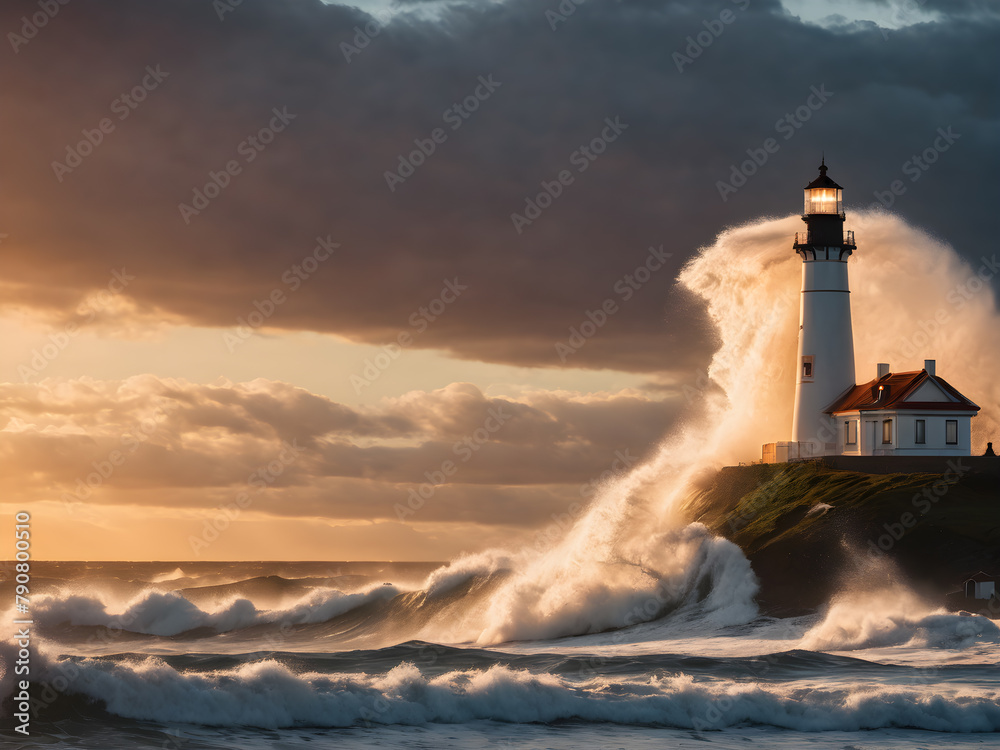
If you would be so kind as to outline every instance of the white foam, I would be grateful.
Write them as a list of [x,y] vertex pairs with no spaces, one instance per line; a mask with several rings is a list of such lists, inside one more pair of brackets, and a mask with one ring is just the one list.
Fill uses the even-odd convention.
[[172,571],[159,574],[155,576],[150,581],[154,583],[168,582],[188,577],[181,568],[177,567]]
[[511,567],[514,561],[512,556],[502,550],[490,550],[480,553],[464,555],[431,573],[424,582],[422,589],[429,595],[440,595],[448,592],[474,578],[484,578]]
[[112,713],[128,718],[220,726],[279,727],[308,726],[349,726],[368,722],[386,724],[463,723],[478,720],[517,722],[552,722],[566,718],[623,724],[650,724],[699,729],[756,724],[807,731],[875,729],[885,727],[910,727],[937,731],[988,732],[1000,730],[1000,704],[994,694],[854,685],[836,689],[802,688],[721,680],[697,681],[685,675],[616,680],[605,675],[595,680],[577,681],[498,666],[485,670],[454,671],[432,678],[424,677],[413,664],[401,664],[384,675],[295,673],[275,661],[264,661],[221,672],[181,674],[156,658],[137,663],[89,660],[76,663],[79,674],[70,682],[70,690],[104,702]]
[[1000,643],[1000,628],[997,623],[980,615],[960,615],[941,609],[932,609],[902,586],[893,589],[846,593],[835,598],[822,620],[804,634],[799,648],[820,651],[846,651],[901,646],[920,648],[968,648],[978,643]]
[[100,597],[75,594],[64,598],[54,595],[38,596],[33,603],[33,617],[42,627],[54,628],[62,626],[97,626],[130,632],[161,636],[173,636],[200,628],[211,628],[219,632],[226,632],[256,625],[277,623],[304,624],[325,622],[356,607],[372,602],[388,600],[398,595],[401,591],[394,586],[381,585],[360,592],[347,594],[334,589],[315,589],[285,609],[260,610],[250,600],[243,598],[234,599],[214,610],[205,611],[175,592],[146,591],[116,610]]

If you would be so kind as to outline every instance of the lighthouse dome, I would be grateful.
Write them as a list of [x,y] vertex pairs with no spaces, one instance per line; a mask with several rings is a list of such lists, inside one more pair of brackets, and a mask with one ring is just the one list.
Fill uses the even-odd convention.
[[842,192],[843,188],[828,176],[824,157],[819,168],[820,175],[804,188],[804,215],[827,214],[839,215],[843,213],[842,200]]

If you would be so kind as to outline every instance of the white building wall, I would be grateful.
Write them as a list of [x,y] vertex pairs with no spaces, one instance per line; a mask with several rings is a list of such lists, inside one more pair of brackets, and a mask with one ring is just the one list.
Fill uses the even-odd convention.
[[954,402],[954,399],[949,398],[930,378],[923,383],[911,394],[907,397],[907,401],[916,402]]
[[[823,411],[856,382],[847,261],[829,260],[803,261],[796,385],[793,419],[792,441],[814,443],[817,455],[835,452],[838,442],[838,428]],[[812,378],[805,377],[803,363],[808,356],[812,358]]]
[[[841,455],[925,455],[966,456],[971,454],[971,414],[958,415],[936,412],[893,411],[849,412],[836,415],[838,430],[837,446]],[[858,444],[854,446],[846,444],[844,423],[851,420],[858,420]],[[958,443],[953,445],[946,444],[946,420],[957,420]],[[926,443],[916,444],[916,422],[919,418],[924,420]],[[883,421],[892,419],[892,441],[888,444],[883,444]]]
[[932,428],[932,421],[923,416],[917,416],[910,414],[901,414],[897,416],[898,424],[898,443],[897,447],[901,451],[924,450],[931,444],[931,438],[930,434],[926,434],[927,442],[924,444],[916,444],[916,424],[917,419],[924,419],[926,428],[925,433],[929,432]]

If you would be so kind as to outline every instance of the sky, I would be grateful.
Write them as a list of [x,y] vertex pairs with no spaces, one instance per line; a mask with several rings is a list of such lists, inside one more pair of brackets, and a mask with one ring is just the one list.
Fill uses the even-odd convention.
[[[602,482],[646,458],[687,413],[718,342],[703,306],[676,286],[679,270],[725,228],[796,213],[822,154],[845,191],[846,210],[882,207],[945,241],[972,264],[992,245],[998,155],[998,5],[979,1],[636,0],[322,3],[310,0],[118,1],[49,5],[11,0],[0,9],[4,74],[0,83],[0,467],[4,514],[31,507],[38,556],[50,559],[443,559],[491,545],[530,540],[571,518]],[[755,157],[759,164],[738,186],[740,165]]]

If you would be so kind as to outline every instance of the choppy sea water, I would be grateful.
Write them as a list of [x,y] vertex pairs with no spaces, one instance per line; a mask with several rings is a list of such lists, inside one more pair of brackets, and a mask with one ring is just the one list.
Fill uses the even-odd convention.
[[[502,572],[451,577],[446,586],[425,587],[436,564],[369,563],[37,563],[34,571],[33,718],[28,739],[13,733],[9,699],[5,705],[3,735],[17,747],[76,748],[234,748],[353,747],[500,748],[802,748],[944,748],[1000,745],[1000,626],[986,617],[921,610],[907,600],[880,613],[868,602],[842,603],[823,615],[782,619],[756,617],[739,624],[715,625],[696,602],[629,627],[565,637],[485,644],[429,638],[469,609],[483,605]],[[5,669],[3,692],[10,696],[12,675]],[[8,645],[0,655],[9,668],[14,652]]]

